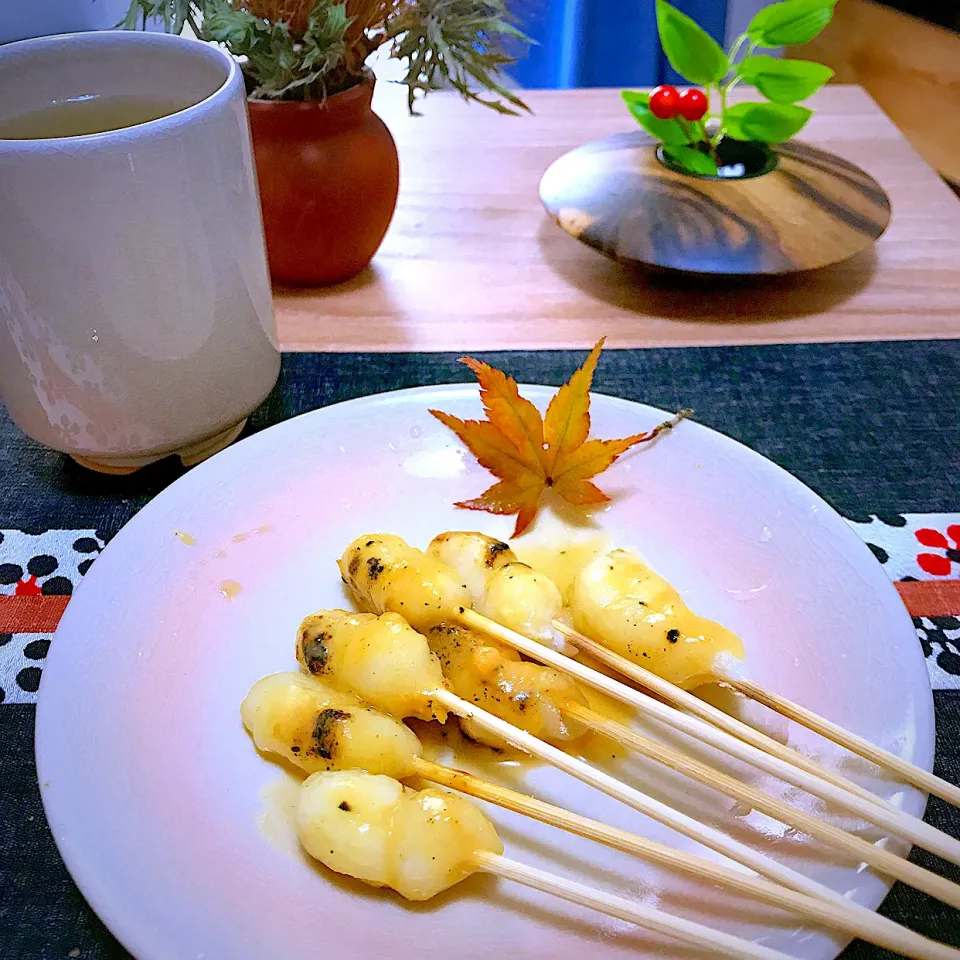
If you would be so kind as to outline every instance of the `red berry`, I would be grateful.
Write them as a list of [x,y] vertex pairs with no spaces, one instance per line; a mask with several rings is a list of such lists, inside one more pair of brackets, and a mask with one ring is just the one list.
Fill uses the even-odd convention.
[[706,114],[708,107],[708,99],[702,90],[696,89],[690,89],[679,94],[676,110],[682,117],[689,121],[699,121]]
[[655,88],[649,96],[649,108],[652,114],[659,119],[666,120],[673,118],[677,112],[680,96],[676,88],[670,85],[662,85]]

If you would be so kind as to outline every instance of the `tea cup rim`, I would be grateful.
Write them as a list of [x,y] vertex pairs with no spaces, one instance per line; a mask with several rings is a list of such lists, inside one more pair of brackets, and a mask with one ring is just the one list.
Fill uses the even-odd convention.
[[182,125],[200,120],[211,110],[215,109],[232,96],[238,86],[243,89],[241,69],[236,59],[216,44],[175,35],[116,29],[105,31],[89,31],[31,38],[0,46],[0,69],[12,60],[31,58],[49,49],[61,49],[70,45],[76,50],[79,44],[85,47],[145,47],[175,49],[196,54],[225,67],[226,73],[219,86],[200,100],[164,116],[117,129],[95,133],[47,138],[0,138],[0,154],[12,152],[60,150],[67,144],[72,152],[87,147],[102,148],[106,142],[121,143],[172,130]]

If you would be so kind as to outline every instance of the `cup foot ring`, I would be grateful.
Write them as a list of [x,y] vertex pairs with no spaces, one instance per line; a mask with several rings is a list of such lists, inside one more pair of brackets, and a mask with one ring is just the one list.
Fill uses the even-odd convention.
[[114,476],[127,476],[146,466],[172,455],[178,456],[185,467],[192,467],[224,449],[237,439],[247,424],[247,417],[214,436],[190,445],[180,450],[164,454],[143,457],[98,459],[79,455],[70,455],[74,461],[85,468],[102,474]]

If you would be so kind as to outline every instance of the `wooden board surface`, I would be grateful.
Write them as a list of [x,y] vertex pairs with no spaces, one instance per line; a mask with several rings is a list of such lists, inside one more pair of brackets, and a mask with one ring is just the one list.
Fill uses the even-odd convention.
[[374,102],[397,139],[401,161],[401,201],[383,246],[369,269],[349,283],[322,290],[277,291],[276,304],[281,346],[291,350],[462,350],[582,347],[607,334],[609,346],[665,346],[947,337],[960,336],[960,202],[860,88],[831,85],[811,101],[818,111],[803,137],[866,169],[889,193],[894,211],[891,226],[871,251],[813,275],[757,281],[678,281],[651,278],[611,261],[565,234],[542,208],[536,188],[545,169],[562,154],[587,141],[635,129],[615,90],[530,91],[533,117],[501,117],[441,92],[426,99],[423,117],[407,117],[402,88],[381,83]]
[[786,274],[833,265],[870,248],[887,226],[891,215],[888,197],[871,176],[836,155],[801,142],[781,144],[767,158],[777,165],[765,174],[740,180],[694,177],[669,169],[658,158],[655,140],[643,131],[632,131],[591,142],[564,155],[547,169],[539,189],[541,200],[561,228],[584,243],[622,263],[714,275]]
[[862,84],[932,167],[960,182],[960,41],[960,35],[917,18],[868,0],[844,0],[836,6],[833,22],[811,43],[790,51],[792,55],[825,63],[835,70],[837,83]]

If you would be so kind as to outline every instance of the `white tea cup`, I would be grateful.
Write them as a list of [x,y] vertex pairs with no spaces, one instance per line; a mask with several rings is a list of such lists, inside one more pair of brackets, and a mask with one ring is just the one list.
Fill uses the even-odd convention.
[[96,469],[125,473],[175,452],[189,465],[232,441],[277,380],[280,365],[241,71],[233,58],[214,46],[165,34],[108,31],[35,39],[0,47],[0,396],[14,421],[32,438]]

